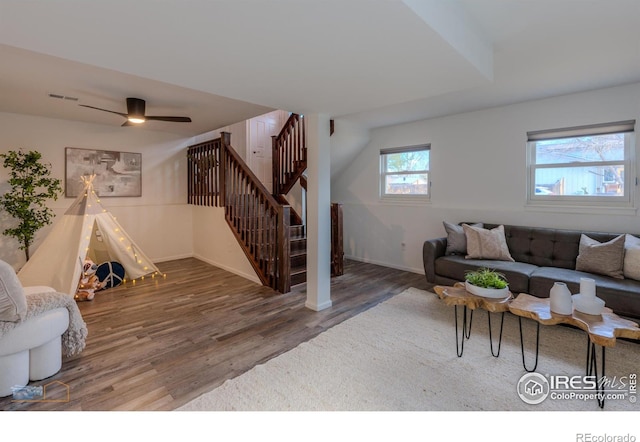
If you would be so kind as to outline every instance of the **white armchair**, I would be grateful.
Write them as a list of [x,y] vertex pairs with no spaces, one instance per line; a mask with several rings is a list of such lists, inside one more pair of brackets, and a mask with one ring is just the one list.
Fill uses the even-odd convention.
[[26,385],[31,381],[41,380],[56,374],[61,368],[63,354],[70,355],[79,353],[84,347],[84,340],[87,334],[86,327],[72,296],[59,293],[48,287],[22,287],[13,268],[0,260],[0,397],[12,395],[13,387]]

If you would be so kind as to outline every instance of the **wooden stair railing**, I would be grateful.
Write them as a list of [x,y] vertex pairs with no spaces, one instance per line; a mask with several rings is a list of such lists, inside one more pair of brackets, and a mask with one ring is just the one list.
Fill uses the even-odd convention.
[[[304,117],[292,114],[278,136],[273,138],[274,195],[270,193],[230,145],[230,133],[222,132],[220,138],[188,147],[188,204],[224,207],[226,221],[262,283],[282,293],[289,293],[292,282],[292,260],[300,262],[300,251],[296,250],[296,258],[291,255],[291,229],[301,227],[302,220],[287,203],[285,196],[299,178],[302,189],[307,190],[307,180],[303,174],[307,165],[306,147],[304,140]],[[331,204],[331,276],[343,275],[343,238],[342,205]],[[297,242],[306,243],[306,239],[296,237]]]
[[221,145],[221,139],[219,138],[188,147],[187,155],[188,167],[188,204],[211,206],[219,206],[218,199],[220,192],[219,185],[220,181],[219,176],[219,168]]
[[272,159],[273,191],[273,195],[287,194],[306,169],[307,165],[307,150],[306,146],[304,116],[298,114],[292,113],[280,132],[277,136],[272,136]]
[[224,207],[226,221],[262,283],[282,293],[290,292],[290,248],[289,244],[290,206],[279,204],[230,145],[230,133],[222,132],[219,139],[188,147],[188,202],[191,204]]

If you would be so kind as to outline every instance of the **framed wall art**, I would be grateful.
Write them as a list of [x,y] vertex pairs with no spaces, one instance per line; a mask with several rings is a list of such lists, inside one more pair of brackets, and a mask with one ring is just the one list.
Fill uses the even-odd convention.
[[140,197],[142,193],[141,170],[141,153],[136,153],[75,148],[67,147],[65,151],[65,196],[69,198],[75,198],[83,189],[81,177],[95,174],[94,188],[99,197]]

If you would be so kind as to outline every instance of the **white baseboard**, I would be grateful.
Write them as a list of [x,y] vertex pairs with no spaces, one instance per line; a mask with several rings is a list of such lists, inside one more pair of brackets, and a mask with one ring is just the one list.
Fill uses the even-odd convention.
[[253,275],[242,272],[237,269],[229,267],[223,264],[203,257],[197,254],[190,256],[193,257],[209,264],[227,271],[249,280],[258,284],[262,285],[262,283],[258,277],[255,274]]
[[358,257],[347,255],[345,253],[344,258],[347,259],[366,263],[378,265],[385,267],[393,268],[399,270],[425,275],[424,269],[417,269],[403,266],[399,266],[394,264]]
[[194,255],[192,254],[185,254],[181,255],[178,255],[166,257],[151,260],[155,263],[158,263],[176,260],[190,258],[194,257]]

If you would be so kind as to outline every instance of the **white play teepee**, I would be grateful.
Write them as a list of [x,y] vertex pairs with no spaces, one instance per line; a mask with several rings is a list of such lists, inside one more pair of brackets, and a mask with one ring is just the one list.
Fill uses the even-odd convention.
[[84,190],[65,213],[63,217],[55,223],[52,230],[17,275],[24,286],[49,286],[60,292],[72,295],[76,293],[85,259],[90,259],[97,264],[113,261],[119,262],[124,268],[128,279],[134,279],[160,271],[126,233],[113,216],[101,204],[93,188],[94,175],[87,178],[83,177]]

